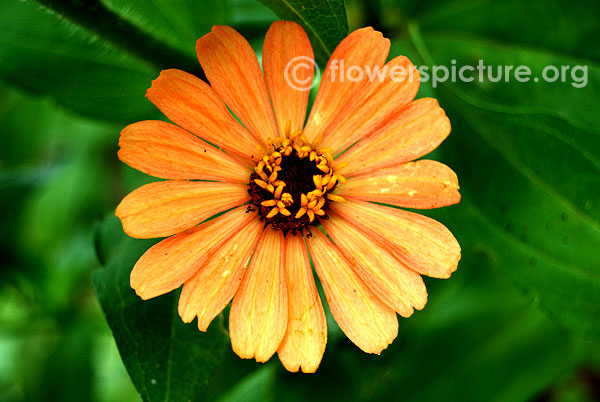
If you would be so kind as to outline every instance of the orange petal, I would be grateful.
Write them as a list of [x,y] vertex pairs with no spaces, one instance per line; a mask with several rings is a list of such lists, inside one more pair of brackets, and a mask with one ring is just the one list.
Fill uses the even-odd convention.
[[151,247],[138,261],[131,272],[130,281],[131,286],[142,299],[147,299],[161,295],[179,287],[195,273],[211,256],[215,250],[235,233],[243,228],[253,219],[257,219],[256,213],[246,213],[245,208],[239,207],[219,217],[174,236],[168,238]]
[[411,212],[365,202],[348,200],[347,202],[330,204],[331,210],[358,228],[367,236],[375,240],[382,246],[408,267],[421,274],[438,278],[448,278],[456,269],[461,255],[460,246],[450,231],[442,224],[430,218]]
[[[333,155],[337,155],[362,138],[370,136],[381,126],[396,118],[397,111],[413,100],[419,89],[420,79],[419,73],[410,60],[403,56],[398,56],[389,62],[379,70],[375,71],[369,79],[368,89],[365,94],[358,96],[349,103],[332,123],[324,131],[322,146],[333,149]],[[367,70],[364,74],[370,74]]]
[[404,207],[425,209],[442,207],[458,203],[460,199],[458,180],[456,174],[447,166],[439,162],[428,160],[418,160],[420,161],[406,163],[375,171],[362,175],[349,178],[347,183],[341,186],[335,192],[347,199],[355,199],[389,204]]
[[331,313],[339,326],[352,342],[365,352],[379,354],[396,338],[398,330],[398,322],[395,312],[376,296],[353,270],[350,264],[335,245],[318,230],[314,229],[311,234],[307,235],[306,242],[317,273],[319,277],[328,302]]
[[229,183],[177,181],[164,181],[147,184],[137,189],[125,197],[116,210],[116,216],[121,219],[125,233],[132,237],[143,238],[166,237],[180,232],[194,226],[220,212],[242,204],[250,199],[246,185]]
[[287,284],[289,304],[287,329],[286,334],[278,350],[279,359],[288,371],[296,372],[300,369],[306,373],[312,373],[316,371],[320,363],[325,349],[327,338],[327,328],[324,310],[314,280],[308,254],[302,236],[298,235],[288,235],[286,242],[286,258]]
[[360,90],[361,86],[368,82],[366,76],[359,82],[347,79],[343,73],[356,68],[363,70],[368,68],[372,71],[377,67],[382,68],[389,53],[390,43],[380,32],[372,30],[371,26],[354,31],[341,42],[334,51],[323,73],[318,92],[305,128],[305,134],[309,139],[313,139],[319,134],[324,134],[324,130],[344,108],[348,102],[356,101],[355,93]]
[[256,154],[256,145],[260,137],[255,137],[240,125],[229,112],[223,101],[208,84],[196,77],[181,70],[172,69],[162,71],[146,94],[149,100],[157,106],[171,121],[201,138],[220,147],[230,153],[249,158]]
[[178,310],[183,322],[191,322],[197,315],[198,319],[198,326],[201,331],[206,331],[213,319],[223,310],[233,297],[243,277],[248,262],[255,248],[264,226],[263,222],[258,219],[254,219],[248,225],[241,229],[219,248],[213,255],[184,285],[180,296]]
[[212,31],[198,40],[196,46],[197,55],[204,71],[214,89],[249,131],[257,138],[265,139],[278,137],[278,133],[271,105],[259,63],[252,48],[245,38],[232,28],[225,26],[213,26]]
[[345,176],[352,176],[414,160],[434,150],[450,133],[450,123],[443,110],[435,99],[423,98],[410,103],[400,110],[388,117],[372,136],[363,139],[335,160],[339,163],[347,162],[348,166],[342,170]]
[[179,180],[186,179],[219,180],[238,183],[247,183],[251,172],[249,168],[225,153],[213,147],[177,126],[162,121],[143,121],[129,125],[122,130],[119,142],[120,149],[118,153],[120,160],[132,167],[145,173],[159,178]]
[[367,237],[360,231],[337,215],[331,214],[329,220],[323,220],[322,223],[328,233],[348,261],[354,261],[353,269],[378,297],[402,316],[407,317],[411,316],[414,311],[413,307],[420,310],[425,306],[427,299],[427,292],[424,282],[419,274],[407,268],[391,254],[374,241]]
[[267,228],[260,239],[247,271],[234,297],[230,312],[230,336],[234,352],[243,358],[254,358],[259,362],[266,362],[275,353],[285,334],[287,323],[288,308],[287,289],[284,264],[285,258],[284,238],[281,231]]
[[285,134],[286,126],[290,121],[290,132],[303,128],[305,119],[309,93],[313,79],[314,69],[314,56],[310,41],[301,26],[294,22],[288,21],[276,21],[271,26],[265,37],[263,49],[263,66],[266,85],[272,102],[280,134]]

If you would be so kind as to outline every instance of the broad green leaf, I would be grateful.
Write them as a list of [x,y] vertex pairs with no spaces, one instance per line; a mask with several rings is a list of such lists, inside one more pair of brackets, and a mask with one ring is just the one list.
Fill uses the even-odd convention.
[[316,376],[300,376],[279,371],[279,378],[274,381],[276,388],[276,401],[302,401],[318,397],[324,400],[381,400],[424,401],[459,400],[464,402],[495,401],[530,401],[558,376],[572,368],[580,357],[575,343],[558,327],[537,310],[531,299],[520,294],[491,267],[489,257],[484,250],[473,251],[469,248],[463,257],[465,263],[479,268],[477,272],[461,268],[447,281],[428,281],[430,299],[426,308],[409,319],[401,319],[398,338],[379,356],[365,355],[349,342],[328,345],[324,360]]
[[[487,68],[481,72],[466,73],[467,77],[474,78],[472,82],[452,81],[452,86],[470,98],[469,102],[488,109],[515,114],[536,113],[559,117],[566,120],[569,124],[600,136],[600,116],[594,112],[594,106],[600,104],[600,65],[579,59],[555,55],[547,52],[510,45],[501,45],[493,42],[457,35],[425,35],[425,43],[435,65],[451,67],[455,63],[457,71],[463,66],[477,66],[480,59]],[[526,66],[532,71],[528,82],[519,82],[514,75],[514,70],[519,66]]]
[[316,61],[324,67],[335,48],[339,43],[348,33],[348,26],[345,8],[343,0],[259,0],[270,8],[282,19],[295,21],[302,25],[311,40],[315,55]]
[[[188,58],[190,65],[194,70],[189,73],[199,71],[199,64],[196,57],[195,44],[200,37],[209,32],[212,26],[225,23],[229,1],[192,1],[188,0],[182,1],[156,0],[151,1],[137,0],[102,0],[103,4],[122,18],[126,20],[166,45],[177,50]],[[163,60],[163,64],[169,61]]]
[[[596,339],[600,338],[600,326],[595,318],[600,314],[600,255],[594,252],[600,245],[600,139],[596,117],[587,115],[590,105],[596,102],[597,71],[593,68],[589,70],[591,88],[576,89],[569,85],[538,84],[522,87],[523,83],[513,82],[484,83],[485,85],[449,82],[438,86],[436,90],[453,123],[453,133],[442,147],[443,159],[455,169],[459,177],[463,199],[457,210],[457,232],[463,247],[484,246],[494,257],[498,271],[509,277],[522,289],[535,295],[541,308],[566,328]],[[413,26],[411,33],[413,41],[430,66],[448,63],[448,57],[481,58],[500,64],[515,61],[531,65],[534,71],[551,58],[556,63],[568,64],[568,60],[518,48],[499,48],[479,42],[455,40],[423,35]],[[577,97],[579,108],[566,104]],[[456,50],[452,57],[449,47]]]
[[144,98],[145,91],[162,68],[179,68],[203,77],[202,71],[195,55],[195,41],[209,31],[212,25],[226,23],[225,3],[218,1],[155,2],[111,0],[89,2],[40,0],[48,9],[32,1],[22,2],[3,2],[0,8],[0,58],[4,61],[0,67],[0,74],[7,80],[36,93],[49,96],[68,108],[90,116],[125,123],[160,116],[155,107]]
[[556,0],[550,3],[545,0],[532,0],[525,2],[517,0],[481,0],[468,2],[461,0],[421,1],[418,16],[414,16],[425,32],[441,32],[444,36],[456,33],[465,33],[471,36],[485,37],[507,44],[518,44],[541,49],[549,50],[553,53],[563,53],[573,57],[584,58],[600,62],[600,47],[596,39],[600,34],[600,25],[598,21],[600,14],[600,3],[593,0],[580,0],[575,2],[568,0]]
[[209,387],[211,377],[224,358],[226,350],[230,349],[228,336],[222,321],[215,320],[206,334],[200,332],[194,324],[183,324],[177,312],[178,292],[171,292],[158,298],[142,301],[129,286],[129,275],[134,263],[153,242],[131,239],[124,234],[116,217],[110,216],[99,225],[96,241],[100,259],[104,266],[93,273],[94,286],[124,363],[135,386],[145,401],[179,401],[200,400]]
[[122,121],[140,120],[151,117],[155,108],[142,98],[152,79],[158,75],[158,69],[143,60],[131,57],[101,39],[31,1],[25,2],[7,1],[0,4],[0,60],[0,74],[11,83],[15,83],[33,92],[48,95],[64,106],[81,113],[100,118]]
[[492,40],[507,45],[521,45],[556,54],[563,54],[582,59],[600,62],[600,43],[594,39],[600,36],[600,25],[598,21],[600,14],[600,3],[594,0],[555,0],[551,2],[544,0],[530,0],[525,2],[518,0],[479,0],[475,1],[455,0],[380,0],[371,2],[375,13],[375,21],[379,20],[386,31],[393,37],[406,33],[406,26],[412,21],[418,22],[424,32],[438,34],[442,36],[455,36],[459,34],[470,37]]

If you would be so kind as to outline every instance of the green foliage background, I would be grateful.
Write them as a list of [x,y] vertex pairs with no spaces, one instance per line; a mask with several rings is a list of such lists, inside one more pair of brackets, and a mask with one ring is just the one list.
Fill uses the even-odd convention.
[[[362,400],[453,401],[600,401],[600,41],[600,4],[595,0],[430,0],[286,0],[205,0],[201,1],[137,0],[0,0],[0,216],[0,401],[186,401],[190,400],[249,401]],[[401,322],[398,339],[380,356],[365,355],[351,344],[330,319],[328,347],[317,375],[287,374],[275,357],[266,365],[238,359],[230,350],[225,316],[215,321],[206,335],[181,322],[176,313],[177,292],[142,303],[128,286],[129,270],[151,242],[127,238],[113,214],[114,206],[129,191],[150,180],[116,160],[117,136],[126,123],[148,118],[162,118],[143,93],[162,68],[179,68],[203,76],[194,54],[194,42],[216,24],[232,25],[246,36],[260,55],[263,37],[271,22],[278,18],[297,20],[308,30],[320,66],[348,31],[370,24],[392,40],[392,56],[405,54],[417,65],[476,65],[479,58],[491,65],[528,65],[538,77],[545,65],[588,65],[588,86],[578,89],[567,83],[520,82],[424,83],[418,97],[436,96],[452,120],[453,133],[430,157],[445,162],[458,173],[463,199],[460,205],[426,212],[450,227],[463,248],[463,259],[451,280],[427,280],[430,301],[424,310]]]

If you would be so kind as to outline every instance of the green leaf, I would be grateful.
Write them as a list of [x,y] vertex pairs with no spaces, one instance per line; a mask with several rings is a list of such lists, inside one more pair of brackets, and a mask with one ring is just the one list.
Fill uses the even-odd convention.
[[343,0],[259,0],[273,10],[282,19],[295,21],[302,25],[311,40],[317,63],[325,65],[338,43],[348,35],[348,25],[345,8]]
[[[594,252],[600,245],[600,123],[595,115],[589,116],[589,105],[596,103],[600,75],[596,66],[589,66],[589,87],[578,89],[566,84],[505,82],[491,83],[443,83],[436,90],[453,123],[453,133],[441,148],[443,159],[455,169],[460,180],[463,197],[455,215],[456,234],[462,246],[484,248],[491,255],[499,272],[509,277],[524,291],[533,295],[548,315],[572,331],[596,339],[600,339],[600,325],[596,318],[600,313],[600,255]],[[450,57],[460,61],[456,64],[479,58],[492,65],[525,64],[531,66],[535,76],[545,63],[569,64],[573,60],[521,48],[491,45],[486,42],[420,34],[414,25],[410,31],[413,42],[430,65],[450,65]]]
[[600,37],[600,26],[597,21],[600,14],[600,3],[593,0],[580,0],[576,2],[568,0],[556,0],[551,3],[545,0],[531,0],[524,2],[517,0],[505,0],[501,1],[483,0],[468,2],[461,0],[440,0],[433,2],[421,2],[417,15],[413,16],[419,23],[423,30],[429,33],[439,33],[446,36],[458,33],[484,38],[489,38],[507,44],[517,44],[544,50],[549,50],[553,53],[562,53],[575,57],[600,61],[600,45],[594,38]]
[[401,319],[398,338],[379,356],[365,355],[349,342],[329,344],[322,364],[316,376],[299,376],[279,370],[279,378],[274,381],[277,401],[299,401],[308,400],[318,394],[322,400],[378,400],[426,401],[459,400],[464,402],[495,401],[530,401],[557,377],[574,366],[580,357],[576,344],[566,334],[535,307],[530,298],[519,293],[493,269],[489,255],[483,251],[469,251],[463,255],[463,263],[479,267],[477,272],[460,267],[449,281],[428,281],[430,300],[426,308],[409,319]]
[[[195,50],[195,43],[202,36],[209,32],[213,25],[226,23],[228,1],[181,1],[159,0],[148,1],[140,0],[102,0],[103,4],[122,18],[149,35],[159,41],[157,45],[166,46],[178,50],[182,56],[188,57],[189,72],[201,73]],[[175,59],[170,68],[177,67],[178,63]],[[169,60],[162,60],[160,64],[165,65]],[[92,25],[98,22],[92,21]]]
[[104,0],[91,2],[40,0],[48,9],[33,2],[3,2],[0,9],[0,57],[3,61],[0,73],[6,79],[36,93],[49,96],[68,108],[93,117],[124,123],[160,117],[155,107],[144,98],[145,91],[163,68],[180,68],[203,78],[203,74],[195,54],[195,41],[209,31],[213,24],[225,23],[225,3],[218,1],[185,2]]
[[543,51],[600,62],[600,43],[594,39],[600,36],[600,27],[598,20],[600,13],[600,3],[594,0],[555,0],[551,2],[544,0],[529,0],[525,2],[518,0],[478,0],[474,1],[454,0],[378,0],[370,2],[376,12],[374,19],[392,38],[406,33],[406,27],[415,20],[425,33],[443,36],[454,36],[458,34],[474,38],[493,40],[499,43],[524,46]]
[[116,217],[110,216],[99,225],[96,240],[98,251],[105,264],[93,273],[93,283],[124,363],[134,384],[145,401],[185,401],[202,399],[210,384],[210,378],[226,356],[225,352],[230,349],[228,336],[222,321],[216,320],[205,334],[200,332],[194,324],[183,324],[177,312],[178,292],[174,292],[146,301],[141,300],[129,286],[129,274],[136,261],[153,242],[131,239],[124,234]]
[[152,79],[158,75],[158,69],[139,59],[130,57],[120,50],[33,2],[2,2],[0,9],[0,59],[4,60],[0,67],[0,74],[13,83],[18,84],[32,92],[50,96],[63,105],[75,111],[99,118],[122,121],[130,121],[152,117],[154,109],[150,103],[143,100],[144,93]]

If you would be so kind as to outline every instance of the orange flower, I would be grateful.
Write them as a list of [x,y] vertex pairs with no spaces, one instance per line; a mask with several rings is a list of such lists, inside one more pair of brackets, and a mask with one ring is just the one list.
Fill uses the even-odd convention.
[[[449,121],[435,99],[413,100],[419,88],[418,72],[403,55],[386,63],[390,41],[369,27],[354,31],[338,45],[325,69],[312,110],[305,126],[309,88],[294,88],[289,82],[289,63],[301,56],[307,60],[314,58],[310,42],[299,24],[279,21],[273,24],[266,35],[263,51],[264,77],[250,44],[232,28],[219,26],[197,41],[197,55],[211,85],[180,70],[163,70],[146,95],[175,125],[159,121],[143,121],[128,126],[121,132],[119,158],[131,167],[164,180],[140,187],[125,198],[115,211],[128,235],[139,238],[167,237],[144,253],[131,272],[131,285],[142,299],[155,297],[183,286],[178,311],[185,323],[197,317],[199,329],[203,332],[232,299],[229,328],[233,350],[241,357],[266,362],[276,352],[288,371],[315,372],[325,350],[327,332],[325,314],[310,265],[310,254],[332,314],[342,330],[362,351],[378,354],[392,342],[398,331],[397,313],[405,317],[424,307],[428,295],[421,275],[447,279],[456,268],[461,253],[457,241],[442,224],[421,215],[377,204],[382,203],[412,208],[432,208],[455,204],[460,200],[456,175],[446,165],[430,160],[411,161],[435,149],[450,133]],[[346,69],[354,65],[369,71],[396,67],[406,76],[371,80],[366,73],[362,80],[335,79],[342,61]],[[312,83],[313,68],[294,69],[296,80]],[[211,220],[205,220],[223,211],[228,211]],[[240,125],[226,107],[240,119]]]

